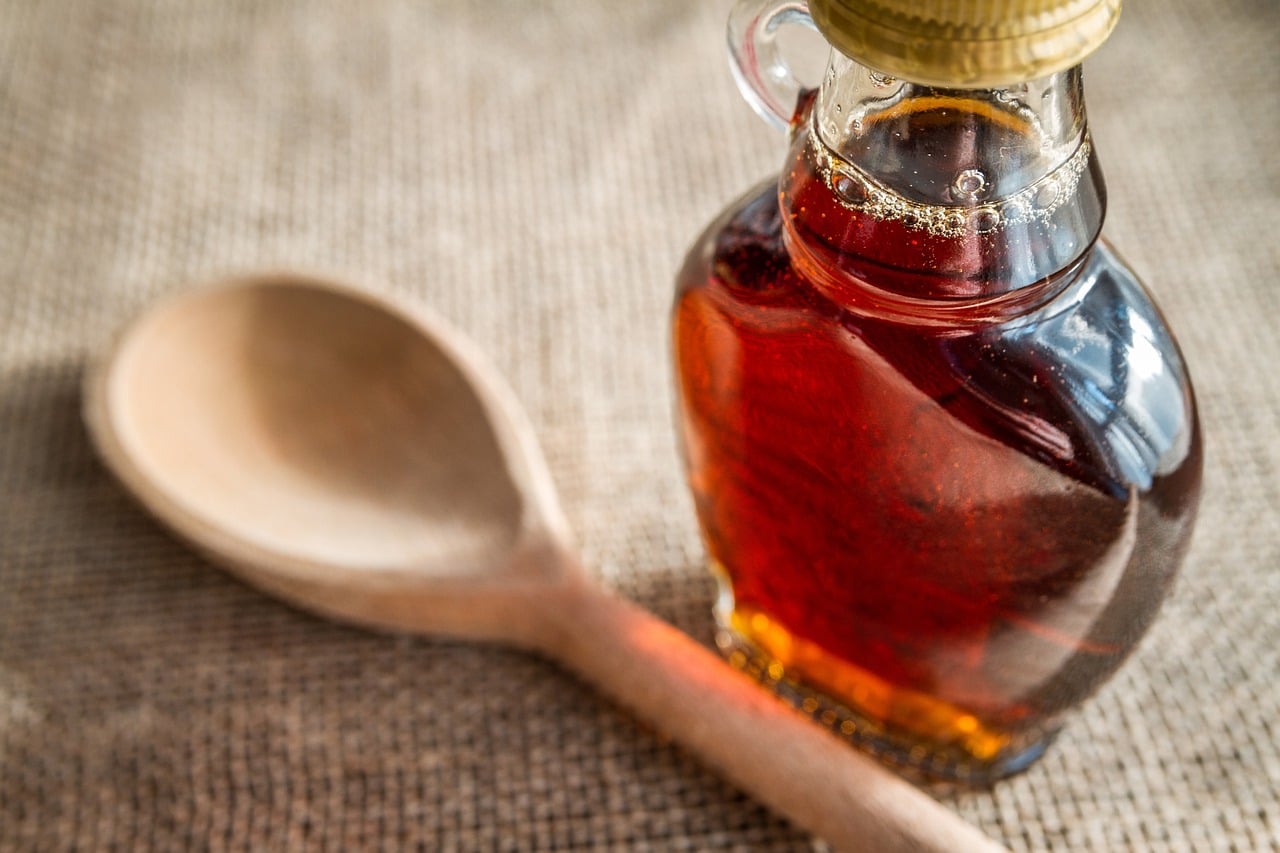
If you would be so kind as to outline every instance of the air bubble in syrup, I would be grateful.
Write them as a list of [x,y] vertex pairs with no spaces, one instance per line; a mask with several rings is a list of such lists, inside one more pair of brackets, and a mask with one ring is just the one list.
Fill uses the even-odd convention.
[[875,85],[879,87],[886,87],[896,82],[894,77],[875,71],[869,71],[870,78]]
[[864,183],[856,178],[847,174],[837,173],[832,176],[831,186],[838,197],[845,202],[852,205],[860,205],[866,202],[868,197],[868,190]]
[[957,201],[966,202],[973,202],[983,198],[990,192],[990,185],[984,173],[977,169],[967,169],[958,173],[954,179],[951,186],[953,196]]
[[1000,208],[999,213],[1001,219],[1006,222],[1018,222],[1023,220],[1027,217],[1028,211],[1026,203],[1021,200],[1014,200],[1005,204]]
[[1036,193],[1035,198],[1035,205],[1041,209],[1050,209],[1058,199],[1059,189],[1057,182],[1053,180],[1049,180],[1044,183]]
[[974,211],[970,218],[970,224],[977,233],[986,233],[995,229],[1000,224],[1000,215],[995,209],[987,207]]

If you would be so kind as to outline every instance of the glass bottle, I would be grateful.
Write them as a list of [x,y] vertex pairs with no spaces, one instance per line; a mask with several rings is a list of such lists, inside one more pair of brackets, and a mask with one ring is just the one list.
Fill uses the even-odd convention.
[[[1186,550],[1198,503],[1202,454],[1193,393],[1176,343],[1148,293],[1100,234],[1106,193],[1086,124],[1079,63],[1112,29],[1119,3],[1039,0],[1000,5],[1000,21],[866,21],[907,0],[778,2],[742,2],[729,21],[732,62],[744,94],[761,115],[790,131],[791,145],[780,177],[750,191],[721,215],[693,246],[679,275],[673,319],[682,448],[710,563],[719,583],[718,642],[730,659],[819,720],[908,773],[981,784],[1023,769],[1043,753],[1068,711],[1087,699],[1129,654],[1150,624]],[[803,90],[781,59],[773,37],[780,24],[814,22],[834,48],[819,90]],[[979,15],[992,4],[955,2],[952,15]],[[1052,7],[1015,20],[1019,6]],[[1054,15],[1059,6],[1075,15],[1063,26]]]

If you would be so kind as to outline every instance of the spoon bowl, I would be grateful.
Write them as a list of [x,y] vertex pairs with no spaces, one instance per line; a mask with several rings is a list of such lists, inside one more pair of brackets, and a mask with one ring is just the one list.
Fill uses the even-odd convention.
[[136,323],[86,381],[85,415],[102,457],[151,512],[206,554],[250,582],[312,610],[370,627],[519,642],[528,640],[507,618],[479,619],[472,600],[466,619],[453,619],[464,600],[505,598],[504,593],[562,579],[565,563],[522,557],[567,537],[567,528],[531,428],[505,385],[468,342],[426,311],[401,308],[360,290],[317,279],[282,275],[239,280],[181,295],[158,305]]
[[423,309],[402,306],[346,285],[297,274],[239,279],[172,297],[138,319],[86,377],[84,408],[88,428],[103,461],[151,513],[219,564],[261,589],[311,611],[367,627],[517,644],[561,661],[764,802],[841,849],[956,851],[1000,848],[927,796],[789,709],[680,632],[600,587],[581,568],[533,430],[501,378],[465,339]]

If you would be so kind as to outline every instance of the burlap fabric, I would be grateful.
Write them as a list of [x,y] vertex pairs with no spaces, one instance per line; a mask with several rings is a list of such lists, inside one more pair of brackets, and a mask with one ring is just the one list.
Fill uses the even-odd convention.
[[[689,241],[725,202],[782,163],[782,142],[738,100],[725,67],[721,33],[727,2],[526,2],[7,2],[0,5],[0,847],[6,850],[357,849],[809,849],[811,841],[550,664],[512,651],[363,633],[298,613],[247,589],[193,554],[145,516],[95,462],[78,417],[78,377],[118,326],[160,296],[228,272],[298,266],[336,271],[432,306],[473,337],[505,373],[531,413],[589,564],[620,590],[708,642],[710,590],[672,439],[667,322],[671,278]],[[954,808],[1017,850],[1256,850],[1280,847],[1280,499],[1278,289],[1280,6],[1270,0],[1133,2],[1112,41],[1089,63],[1091,117],[1112,193],[1108,233],[1158,293],[1196,376],[1207,437],[1207,492],[1197,538],[1176,593],[1140,652],[1033,770],[992,790],[950,798]]]

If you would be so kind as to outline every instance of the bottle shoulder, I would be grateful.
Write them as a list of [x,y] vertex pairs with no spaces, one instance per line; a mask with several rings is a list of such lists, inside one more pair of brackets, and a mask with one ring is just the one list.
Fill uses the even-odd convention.
[[993,329],[1001,341],[1057,364],[1058,380],[1072,401],[1073,408],[1101,433],[1113,469],[1125,479],[1139,483],[1176,472],[1192,454],[1198,456],[1198,418],[1191,380],[1175,336],[1152,297],[1136,275],[1107,242],[1097,243],[1075,280],[1059,296],[1036,311]]
[[[901,317],[886,319],[828,299],[794,264],[785,241],[775,185],[760,184],[730,206],[696,242],[680,278],[676,313],[695,309],[742,334],[809,336],[850,360],[872,357],[887,361],[910,382],[936,398],[964,423],[1017,441],[1030,454],[1076,470],[1081,479],[1117,493],[1133,486],[1145,491],[1158,478],[1199,467],[1199,437],[1193,390],[1175,337],[1140,280],[1104,241],[1097,243],[1057,293],[1034,308],[996,322],[914,323]],[[824,370],[840,362],[827,359]]]

